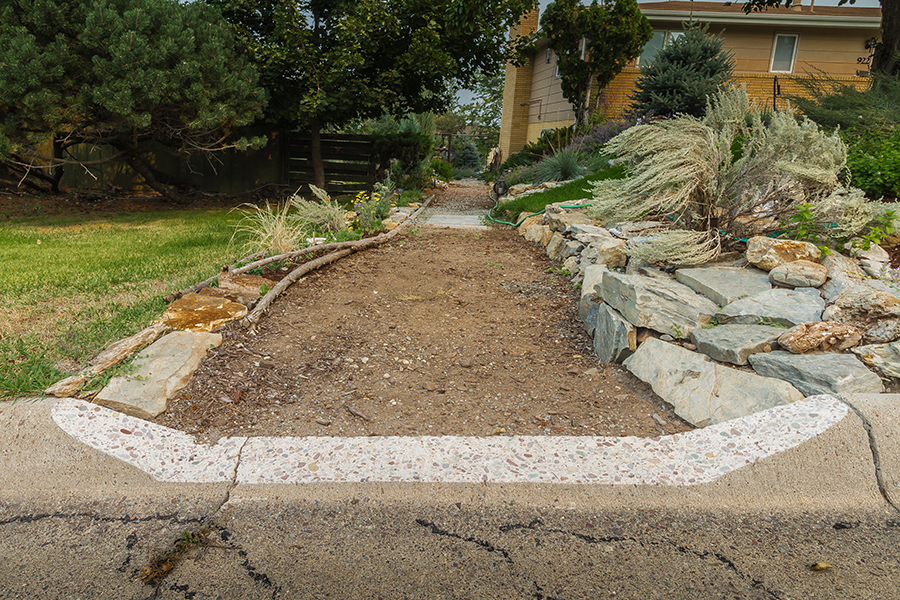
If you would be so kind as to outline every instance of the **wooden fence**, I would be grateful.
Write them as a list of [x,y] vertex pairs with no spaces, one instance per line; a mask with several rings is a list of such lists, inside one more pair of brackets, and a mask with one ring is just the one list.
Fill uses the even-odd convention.
[[[259,128],[251,131],[251,135],[265,135],[269,141],[263,149],[246,151],[228,150],[217,154],[211,161],[195,156],[190,167],[162,150],[149,158],[154,167],[167,173],[190,180],[201,189],[212,192],[239,193],[255,189],[268,184],[279,186],[287,193],[300,189],[303,195],[309,195],[308,184],[314,182],[311,158],[311,141],[309,133]],[[322,152],[326,181],[326,190],[335,195],[360,191],[371,191],[376,180],[376,168],[374,156],[374,138],[369,136],[322,134]],[[68,166],[61,185],[68,188],[105,189],[110,184],[129,190],[147,190],[143,180],[123,163],[110,163],[83,169]],[[72,153],[85,160],[96,160],[115,153],[110,147],[75,147]]]
[[[337,195],[362,191],[371,191],[376,180],[376,166],[374,156],[374,138],[370,136],[334,134],[321,134],[321,149],[325,175],[325,189],[333,195]],[[314,183],[311,138],[308,132],[291,132],[287,137],[284,154],[285,160],[284,174],[291,186],[299,187]]]

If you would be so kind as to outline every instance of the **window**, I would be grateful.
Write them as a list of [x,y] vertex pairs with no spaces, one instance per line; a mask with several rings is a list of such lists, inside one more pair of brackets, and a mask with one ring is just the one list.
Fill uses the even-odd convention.
[[791,73],[793,72],[799,39],[799,35],[795,34],[776,34],[773,46],[770,67],[769,71],[776,73]]
[[683,35],[683,31],[654,31],[651,40],[645,45],[637,63],[639,65],[646,64],[652,60],[660,50],[673,41]]

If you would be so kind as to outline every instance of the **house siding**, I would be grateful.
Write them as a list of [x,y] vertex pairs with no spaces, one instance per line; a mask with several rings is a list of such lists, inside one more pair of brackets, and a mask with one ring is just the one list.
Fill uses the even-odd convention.
[[[505,159],[512,152],[519,151],[529,140],[528,136],[530,105],[523,105],[531,96],[535,57],[533,55],[525,66],[517,67],[510,63],[506,68],[501,120],[501,129],[499,143],[501,154],[501,159]],[[526,36],[536,30],[538,26],[538,11],[534,10],[524,16],[519,27],[511,29],[510,39],[516,37],[520,31]]]
[[[762,105],[772,106],[774,81],[777,76],[782,96],[803,94],[803,89],[795,80],[808,74],[825,73],[839,81],[861,89],[868,85],[869,79],[856,73],[868,70],[868,66],[858,61],[871,55],[864,45],[869,38],[881,38],[878,27],[857,25],[835,26],[837,19],[819,28],[806,23],[769,24],[715,23],[719,16],[712,16],[708,32],[722,35],[725,48],[735,55],[734,83],[746,86],[749,96]],[[501,126],[501,149],[505,158],[538,138],[543,130],[571,125],[575,118],[571,105],[562,96],[559,79],[555,79],[555,57],[546,63],[546,49],[541,49],[532,58],[530,80],[520,78],[515,80],[518,90],[515,105],[504,96],[504,124],[508,115],[517,114],[523,121],[517,121],[516,136],[508,135],[507,127]],[[629,111],[630,98],[639,71],[634,63],[615,78],[610,85],[599,93],[592,94],[594,110],[602,110],[606,118],[617,118]],[[799,41],[792,73],[769,73],[776,34],[797,34]],[[652,18],[654,29],[660,31],[679,31],[683,28],[680,20],[667,19],[665,15]],[[843,9],[824,8],[822,14],[836,13],[829,19],[840,18]],[[865,15],[870,24],[875,13],[869,14],[868,9],[861,9],[851,13]],[[774,100],[780,108],[786,102],[781,96]],[[722,7],[715,10],[732,11],[731,7]]]

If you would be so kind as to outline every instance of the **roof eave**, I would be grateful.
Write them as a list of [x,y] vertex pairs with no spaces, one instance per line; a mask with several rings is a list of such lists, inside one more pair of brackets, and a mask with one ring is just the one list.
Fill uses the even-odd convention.
[[860,28],[880,28],[881,22],[880,17],[827,16],[810,14],[796,15],[775,15],[768,13],[731,14],[718,12],[691,11],[683,10],[661,10],[643,9],[643,14],[650,22],[657,21],[685,21],[693,18],[699,21],[704,22],[731,24],[773,25],[778,26],[803,27]]

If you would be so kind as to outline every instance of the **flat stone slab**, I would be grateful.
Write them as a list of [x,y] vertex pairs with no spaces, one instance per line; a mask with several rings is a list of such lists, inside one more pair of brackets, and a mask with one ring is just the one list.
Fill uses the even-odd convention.
[[426,217],[425,223],[431,226],[452,228],[473,229],[485,230],[490,228],[483,224],[484,215],[460,214],[437,214]]
[[728,324],[709,328],[703,328],[692,330],[690,338],[692,343],[697,346],[697,351],[717,361],[738,365],[747,365],[749,355],[765,352],[769,352],[778,347],[776,340],[785,333],[786,329],[770,326],[739,324]]
[[740,417],[803,399],[803,394],[787,382],[772,378],[763,377],[718,364],[703,355],[650,337],[640,345],[635,353],[624,361],[625,366],[637,377],[650,385],[659,396],[672,405],[676,414],[699,428]]
[[863,363],[852,354],[822,353],[798,354],[782,351],[776,351],[768,354],[757,354],[749,357],[749,362],[757,373],[764,376],[778,378],[789,382],[806,395],[864,393],[879,393],[884,390],[880,377],[865,367]]
[[681,283],[702,294],[720,306],[724,306],[742,298],[773,289],[768,274],[764,271],[754,268],[718,267],[698,268],[680,269],[676,271],[676,279]]
[[190,293],[170,304],[162,318],[163,323],[172,328],[196,332],[208,332],[230,321],[244,317],[248,314],[248,309],[242,304],[220,297]]
[[135,373],[126,377],[115,377],[94,399],[95,403],[132,416],[144,419],[154,418],[166,410],[168,401],[185,386],[209,348],[218,346],[223,341],[220,334],[179,331],[167,335],[152,344],[141,353],[134,364],[139,365]]
[[685,337],[694,329],[710,322],[711,317],[720,309],[716,304],[685,286],[672,279],[635,274],[631,275],[608,271],[604,275],[598,291],[603,300],[616,310],[633,325],[647,328],[676,337]]
[[769,322],[776,323],[789,328],[799,324],[822,320],[822,313],[825,308],[825,302],[814,289],[799,288],[794,290],[776,289],[758,293],[731,303],[722,308],[715,316],[719,323],[754,324]]

